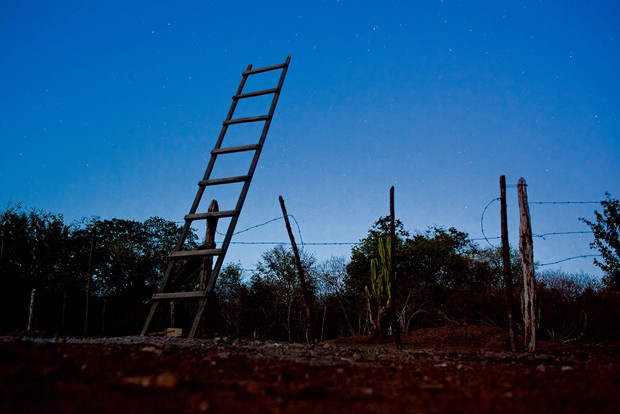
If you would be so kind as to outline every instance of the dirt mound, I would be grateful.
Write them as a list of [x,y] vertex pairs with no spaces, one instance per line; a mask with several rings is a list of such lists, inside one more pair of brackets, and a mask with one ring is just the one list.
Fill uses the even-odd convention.
[[[449,326],[416,330],[408,333],[401,334],[402,345],[408,349],[458,350],[500,352],[509,350],[508,335],[506,331],[496,327],[473,325]],[[378,341],[370,336],[354,336],[335,339],[328,342],[335,345],[376,345]],[[389,338],[378,342],[386,345],[394,342]]]

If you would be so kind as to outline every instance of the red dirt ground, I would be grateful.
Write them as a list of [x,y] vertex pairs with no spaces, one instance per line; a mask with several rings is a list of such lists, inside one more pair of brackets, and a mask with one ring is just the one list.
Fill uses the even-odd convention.
[[364,338],[345,338],[317,345],[231,340],[224,338],[192,341],[166,338],[117,338],[90,340],[50,339],[19,336],[0,337],[0,413],[252,413],[479,413],[498,412],[524,413],[559,412],[620,413],[620,344],[543,344],[535,355],[507,353],[505,332],[495,328],[476,326],[459,326],[416,331],[403,337],[404,349],[398,350],[390,343],[377,343]]

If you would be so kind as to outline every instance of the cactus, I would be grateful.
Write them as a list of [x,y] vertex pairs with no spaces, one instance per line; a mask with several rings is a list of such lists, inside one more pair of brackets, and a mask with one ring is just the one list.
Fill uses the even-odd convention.
[[382,329],[381,320],[386,313],[390,306],[392,298],[391,293],[391,282],[389,277],[391,244],[389,236],[384,239],[379,238],[378,242],[379,260],[375,259],[371,259],[370,288],[365,285],[365,293],[367,301],[367,308],[371,324],[376,335],[380,336],[383,334]]

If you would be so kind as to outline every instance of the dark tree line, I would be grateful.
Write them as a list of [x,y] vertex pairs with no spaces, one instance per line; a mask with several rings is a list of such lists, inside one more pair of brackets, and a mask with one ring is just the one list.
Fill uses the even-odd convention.
[[27,323],[29,302],[32,289],[36,289],[35,300],[35,328],[54,333],[76,335],[84,332],[86,298],[89,276],[91,280],[88,325],[85,332],[92,335],[104,333],[135,333],[134,325],[126,321],[143,313],[144,302],[148,300],[157,288],[165,269],[167,255],[176,242],[180,228],[174,223],[155,217],[142,222],[121,219],[103,220],[93,218],[66,225],[62,216],[35,210],[26,211],[15,206],[2,213],[0,247],[0,281],[2,285],[0,296],[0,330],[7,331],[24,329]]
[[[0,254],[0,332],[7,332],[26,329],[31,290],[36,288],[35,329],[41,332],[64,335],[133,335],[138,333],[145,318],[149,300],[161,281],[167,264],[167,256],[176,243],[180,228],[173,222],[154,217],[143,222],[119,219],[103,220],[94,217],[66,225],[61,215],[13,207],[1,213]],[[311,321],[307,319],[293,252],[283,244],[264,252],[253,272],[246,272],[239,263],[230,263],[223,268],[206,315],[203,334],[295,341],[305,341],[311,336],[320,340],[341,336],[371,333],[368,298],[365,292],[370,283],[371,260],[379,258],[378,240],[388,234],[389,220],[383,216],[370,229],[366,237],[353,247],[350,258],[335,257],[320,263],[308,252],[301,251],[301,256],[312,304]],[[400,331],[406,332],[425,327],[472,323],[506,327],[501,251],[494,248],[482,248],[470,240],[467,234],[454,228],[433,227],[421,232],[408,232],[397,219],[395,254],[398,291],[391,292]],[[620,314],[620,303],[617,278],[618,231],[617,201],[608,196],[595,223],[586,221],[595,231],[595,249],[605,242],[606,249],[599,263],[607,275],[602,282],[586,275],[554,271],[538,272],[538,293],[539,331],[543,338],[562,340],[620,337],[617,321]],[[157,327],[189,327],[196,304],[190,300],[177,300],[172,306],[160,306]],[[521,271],[518,253],[512,250],[512,271],[515,284],[515,302],[519,303]],[[197,280],[189,278],[184,289],[195,290]],[[199,241],[193,233],[187,241],[194,248]],[[382,322],[383,329],[395,328]],[[308,336],[307,326],[314,330]],[[86,320],[87,295],[89,300]]]

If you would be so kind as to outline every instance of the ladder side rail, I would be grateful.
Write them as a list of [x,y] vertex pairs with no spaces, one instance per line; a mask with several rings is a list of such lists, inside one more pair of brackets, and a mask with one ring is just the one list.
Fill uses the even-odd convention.
[[[224,260],[233,234],[243,205],[246,197],[268,132],[289,65],[290,59],[290,54],[283,65],[280,66],[282,70],[278,84],[277,90],[274,94],[268,115],[259,141],[258,148],[255,152],[248,174],[248,179],[244,184],[235,209],[237,213],[232,218],[225,236],[220,248],[221,252],[217,259],[213,269],[211,277],[206,288],[207,295],[210,295],[213,290]],[[203,315],[209,296],[206,296],[199,300],[198,308],[192,326],[187,338],[193,338],[197,330]]]
[[[228,128],[227,121],[231,120],[238,104],[238,100],[233,99],[227,115],[224,121],[214,148],[215,150],[220,149]],[[204,186],[200,186],[193,203],[188,214],[195,214],[199,205],[205,190]],[[214,167],[217,156],[217,153],[212,153],[202,181],[205,181],[209,179]],[[249,75],[242,75],[242,78],[239,84],[236,94],[241,94]],[[187,228],[184,233],[185,238],[191,224],[189,222],[185,224]],[[251,70],[253,64],[249,64],[246,70],[247,71]],[[177,246],[177,251],[180,247],[182,246]]]
[[[180,233],[175,247],[172,251],[180,251],[186,239],[191,227],[192,220],[185,220],[185,223]],[[174,265],[176,258],[168,258],[168,265],[162,281],[157,292],[160,294],[164,292]],[[141,336],[145,336],[160,300],[156,300],[152,303],[151,308],[141,332]],[[205,190],[205,186],[199,186],[197,193],[190,210],[189,214],[195,214]],[[205,172],[203,180],[207,180],[210,176],[214,166],[218,154],[212,154],[209,163]],[[237,90],[236,95],[242,94],[248,76],[245,72],[252,70],[252,64],[249,64],[244,73]],[[223,123],[220,133],[216,142],[215,149],[220,148],[228,128],[227,124]],[[232,117],[237,106],[238,100],[233,99],[225,121],[229,121]]]
[[[143,326],[140,336],[145,336],[159,303],[158,299],[154,301],[152,301],[151,308]],[[168,263],[167,268],[162,281],[158,289],[157,293],[163,293],[168,282],[169,277],[172,271],[174,264],[174,260],[168,259]]]
[[224,239],[221,245],[221,253],[218,257],[211,278],[208,283],[207,288],[209,292],[214,288],[216,280],[222,265],[235,229],[238,219],[249,189],[254,173],[260,157],[262,150],[281,91],[287,72],[290,60],[290,56],[288,56],[285,63],[282,66],[282,71],[276,88],[277,92],[273,96],[267,119],[263,128],[259,142],[259,146],[254,155],[248,174],[248,179],[244,184],[235,209],[238,213],[233,216],[230,223]]

